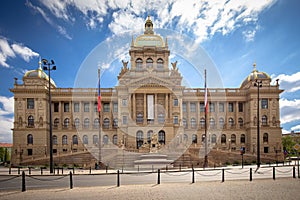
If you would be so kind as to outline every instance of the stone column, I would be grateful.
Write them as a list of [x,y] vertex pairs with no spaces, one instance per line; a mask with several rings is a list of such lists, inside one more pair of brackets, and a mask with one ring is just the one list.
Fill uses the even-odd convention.
[[146,103],[147,105],[146,97],[146,93],[144,93],[144,117],[143,115],[144,119],[143,124],[146,125],[147,123],[147,107]]
[[169,109],[168,106],[169,108],[168,103],[168,92],[165,96],[165,120],[168,121],[169,121]]
[[154,104],[155,107],[154,110],[155,108],[154,113],[154,123],[157,123],[158,122],[157,118],[158,120],[157,109],[157,100],[158,96],[156,92],[154,99],[155,97]]
[[134,93],[133,92],[132,97],[133,101],[132,104],[133,110],[132,108],[133,112],[133,121],[136,122],[136,94]]

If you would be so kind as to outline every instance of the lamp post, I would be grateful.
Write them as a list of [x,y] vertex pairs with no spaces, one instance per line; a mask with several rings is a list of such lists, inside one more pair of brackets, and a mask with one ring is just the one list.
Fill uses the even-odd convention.
[[261,86],[262,88],[262,81],[256,79],[254,85],[256,88],[257,86],[257,170],[260,166],[260,125],[259,121],[260,123],[259,108],[259,98],[260,100],[259,96],[260,94],[259,90]]
[[48,101],[49,105],[49,139],[50,139],[49,143],[49,147],[50,165],[50,173],[53,173],[53,144],[52,139],[53,141],[52,134],[52,119],[51,102],[51,78],[50,71],[52,70],[56,70],[56,65],[55,67],[54,62],[52,59],[51,62],[47,62],[49,61],[45,59],[42,59],[42,63],[44,64],[43,70],[48,70],[48,89],[49,97]]

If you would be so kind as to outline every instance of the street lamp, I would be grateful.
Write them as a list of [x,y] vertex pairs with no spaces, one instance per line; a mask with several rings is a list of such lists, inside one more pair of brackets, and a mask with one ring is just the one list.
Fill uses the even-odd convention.
[[49,152],[50,158],[50,173],[53,173],[53,150],[52,133],[52,119],[51,102],[51,78],[50,71],[52,70],[56,70],[56,65],[55,67],[54,62],[52,59],[51,62],[47,62],[49,61],[45,59],[42,59],[42,63],[44,64],[43,69],[44,71],[48,70],[48,89],[49,97],[48,101],[49,105],[49,137],[50,141],[49,144],[50,148]]
[[260,95],[259,90],[261,86],[262,88],[262,81],[256,79],[254,85],[256,88],[257,86],[257,171],[260,166],[260,126],[259,121],[260,123],[259,110],[259,93]]

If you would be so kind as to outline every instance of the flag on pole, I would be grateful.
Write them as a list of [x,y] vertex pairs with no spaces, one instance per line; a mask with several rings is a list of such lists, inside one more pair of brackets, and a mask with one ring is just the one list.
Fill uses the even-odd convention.
[[100,83],[100,67],[98,70],[98,112],[102,111],[101,110],[101,98]]
[[205,112],[207,115],[208,111],[208,105],[207,92],[206,77],[206,68],[205,71],[205,97],[204,101],[206,102],[204,102],[205,106],[204,104],[205,108]]

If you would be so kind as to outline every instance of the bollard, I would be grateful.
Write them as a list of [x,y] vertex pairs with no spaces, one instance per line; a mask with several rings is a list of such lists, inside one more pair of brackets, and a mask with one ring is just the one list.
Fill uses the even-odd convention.
[[75,167],[73,167],[73,174],[75,174]]
[[275,167],[273,167],[273,180],[275,180]]
[[166,165],[166,171],[168,171],[168,165]]
[[22,175],[22,192],[25,192],[26,190],[25,176],[25,172],[23,170]]
[[89,173],[90,175],[91,173],[91,168],[90,166]]
[[62,166],[61,170],[62,168],[62,173],[63,175],[63,170],[64,168]]
[[195,183],[194,168],[192,168],[192,183]]
[[59,167],[57,167],[57,173],[59,176]]
[[225,174],[224,176],[225,172],[225,169],[222,169],[222,182],[226,181],[225,180]]
[[9,168],[9,176],[11,173],[11,165]]
[[41,175],[43,175],[43,167],[40,167]]
[[117,174],[117,187],[120,187],[120,174],[118,169]]
[[252,181],[252,168],[250,168],[250,181]]
[[106,175],[108,172],[108,166],[106,164]]
[[296,170],[294,165],[293,168],[293,178],[296,178]]
[[69,174],[70,176],[70,189],[73,189],[73,184],[72,173],[71,170]]
[[138,173],[139,171],[139,164],[138,166]]
[[31,174],[31,167],[28,167],[29,173],[30,176]]
[[18,175],[20,175],[20,167],[18,167]]
[[181,163],[179,166],[179,171],[181,171]]
[[158,175],[157,184],[160,184],[160,169],[158,169]]

